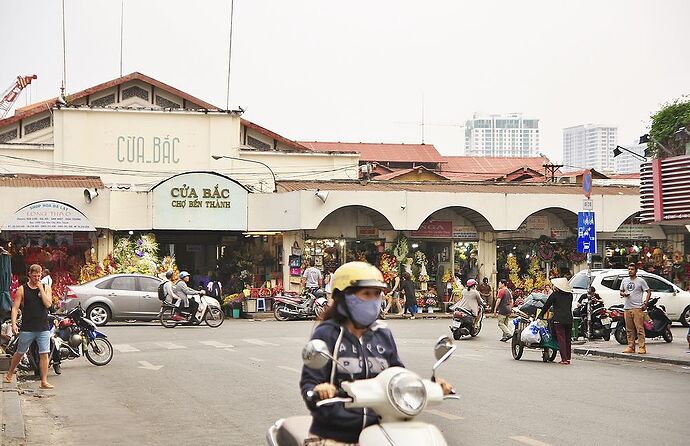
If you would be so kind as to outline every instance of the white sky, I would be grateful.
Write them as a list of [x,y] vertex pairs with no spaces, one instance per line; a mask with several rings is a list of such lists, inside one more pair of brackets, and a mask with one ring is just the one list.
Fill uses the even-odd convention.
[[[619,143],[628,144],[646,131],[650,115],[663,103],[689,93],[690,0],[470,1],[421,1],[235,0],[235,21],[230,105],[246,107],[246,118],[294,140],[315,140],[419,143],[420,135],[421,101],[424,95],[426,143],[433,143],[444,154],[462,155],[465,129],[446,124],[462,125],[475,112],[521,112],[541,119],[541,151],[555,161],[562,159],[561,128],[592,122],[619,126]],[[139,71],[214,104],[225,107],[230,0],[125,0],[124,51],[123,74]],[[4,89],[17,74],[38,74],[30,92],[32,102],[57,95],[62,71],[60,0],[0,0],[2,23],[0,89]],[[73,92],[119,77],[120,0],[65,0],[67,37],[67,88]],[[16,104],[25,105],[29,95],[25,91]]]

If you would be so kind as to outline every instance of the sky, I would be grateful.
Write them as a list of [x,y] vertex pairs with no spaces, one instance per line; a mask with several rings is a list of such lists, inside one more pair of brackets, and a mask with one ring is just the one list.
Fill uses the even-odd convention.
[[[562,160],[562,128],[594,122],[619,127],[618,144],[629,144],[647,131],[651,115],[666,102],[690,93],[690,58],[688,54],[690,6],[689,0],[467,1],[348,0],[235,0],[229,106],[245,108],[245,118],[293,140],[323,141],[420,143],[422,111],[424,115],[424,142],[434,144],[444,156],[464,154],[464,123],[475,113],[520,113],[540,119],[541,151],[553,161]],[[230,0],[124,0],[123,74],[138,71],[225,109],[227,102],[228,47],[230,24]],[[38,78],[16,103],[20,106],[58,95],[63,70],[61,0],[1,1],[3,36],[1,40],[0,88],[5,89],[17,75],[38,74]],[[120,76],[120,10],[122,0],[65,0],[66,82],[68,94]]]

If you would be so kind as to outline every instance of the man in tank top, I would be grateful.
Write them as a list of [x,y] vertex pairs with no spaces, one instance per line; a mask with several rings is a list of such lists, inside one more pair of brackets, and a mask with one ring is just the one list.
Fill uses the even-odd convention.
[[[41,283],[42,273],[42,267],[37,264],[32,264],[28,272],[29,279],[27,283],[17,289],[11,315],[13,333],[19,333],[17,350],[12,359],[9,369],[3,380],[8,383],[12,382],[14,372],[23,355],[26,354],[32,342],[37,341],[38,349],[40,359],[39,364],[42,389],[50,389],[54,387],[47,381],[47,376],[49,361],[48,355],[50,350],[50,335],[48,319],[48,309],[52,304],[51,290]],[[20,308],[22,312],[22,323],[20,330],[17,326],[17,319]]]

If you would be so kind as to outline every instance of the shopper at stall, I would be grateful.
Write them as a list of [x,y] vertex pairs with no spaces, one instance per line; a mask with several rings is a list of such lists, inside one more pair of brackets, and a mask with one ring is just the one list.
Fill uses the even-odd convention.
[[386,296],[386,300],[387,304],[384,310],[384,317],[390,310],[394,306],[398,309],[397,313],[402,315],[403,311],[399,298],[400,282],[400,278],[397,270],[392,271],[393,277],[389,286],[390,291]]
[[[645,333],[643,322],[646,308],[651,295],[651,290],[645,280],[641,277],[637,277],[637,265],[631,262],[628,266],[628,273],[629,277],[623,279],[620,288],[620,295],[624,300],[624,310],[625,322],[628,344],[627,349],[622,353],[635,353],[635,332],[637,332],[637,336],[639,348],[639,354],[646,354]],[[646,291],[646,296],[643,303],[643,295]]]
[[414,283],[411,279],[411,275],[406,271],[403,275],[403,279],[401,283],[401,289],[403,294],[405,298],[405,304],[403,312],[403,316],[408,310],[410,313],[410,319],[415,319],[414,308],[416,302],[415,287]]
[[552,306],[553,308],[553,315],[552,320],[559,348],[561,359],[560,364],[566,365],[570,364],[571,356],[571,342],[573,321],[572,308],[573,295],[572,294],[572,289],[566,278],[554,278],[552,282],[554,290],[548,298],[539,314],[538,318],[542,318]]
[[322,275],[320,270],[315,267],[315,262],[313,258],[309,262],[309,266],[304,272],[302,278],[302,284],[305,289],[312,292],[316,291],[322,287]]
[[505,342],[512,337],[512,332],[508,326],[509,319],[512,312],[512,306],[513,302],[511,290],[507,286],[507,280],[502,278],[499,282],[499,288],[496,301],[494,307],[494,314],[497,318],[498,326],[504,334],[500,340],[500,342]]
[[484,301],[489,309],[493,308],[493,290],[491,286],[487,277],[484,277],[481,284],[477,286],[478,293],[479,291],[481,297]]
[[50,270],[47,268],[45,268],[42,273],[42,276],[41,283],[47,287],[52,289],[53,280],[50,274]]

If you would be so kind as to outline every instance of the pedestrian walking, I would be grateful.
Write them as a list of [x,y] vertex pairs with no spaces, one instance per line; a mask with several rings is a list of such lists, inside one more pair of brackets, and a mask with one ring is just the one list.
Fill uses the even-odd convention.
[[495,304],[494,305],[494,314],[496,317],[498,322],[498,326],[504,334],[500,340],[500,342],[505,342],[512,337],[512,332],[508,326],[509,319],[512,312],[512,294],[510,290],[507,286],[507,280],[502,278],[499,282],[499,288]]
[[494,299],[493,298],[493,290],[491,286],[487,277],[484,277],[481,284],[477,287],[477,291],[479,291],[481,297],[486,304],[489,309],[493,308]]
[[554,289],[546,301],[539,315],[539,319],[543,317],[549,309],[553,307],[553,315],[552,320],[559,348],[561,359],[560,364],[569,366],[571,358],[571,343],[573,322],[572,307],[573,298],[572,289],[566,278],[556,278],[551,281]]
[[386,300],[387,304],[384,310],[384,315],[386,315],[392,308],[394,306],[398,309],[397,313],[402,315],[403,311],[399,298],[400,282],[400,278],[397,270],[393,270],[393,278],[389,286],[390,291],[386,296]]
[[[624,314],[628,345],[627,349],[622,353],[635,353],[635,331],[637,335],[639,349],[638,354],[646,354],[645,333],[643,322],[646,308],[651,295],[651,290],[645,280],[641,277],[637,277],[637,265],[631,262],[628,266],[628,277],[621,282],[620,291],[621,298],[624,298]],[[643,295],[646,291],[646,296],[643,302]]]
[[406,271],[403,275],[403,279],[401,283],[401,289],[404,295],[405,299],[405,306],[403,311],[403,315],[409,310],[411,316],[410,319],[415,319],[414,309],[413,308],[416,302],[415,289],[414,283],[411,279],[411,275]]
[[216,299],[222,305],[223,300],[222,299],[222,284],[218,279],[215,273],[211,275],[210,280],[206,286],[206,294]]
[[[14,372],[21,359],[35,340],[38,344],[40,377],[41,381],[40,388],[45,389],[51,389],[55,387],[47,381],[47,377],[49,361],[48,355],[50,350],[50,335],[48,319],[48,309],[52,304],[51,289],[41,283],[42,267],[37,264],[32,264],[29,269],[28,274],[29,278],[28,282],[17,289],[11,315],[12,332],[19,335],[17,349],[12,358],[9,369],[4,378],[4,383],[12,383]],[[17,325],[17,320],[20,309],[22,313],[22,322],[20,329]]]

